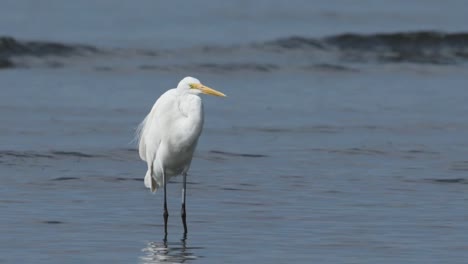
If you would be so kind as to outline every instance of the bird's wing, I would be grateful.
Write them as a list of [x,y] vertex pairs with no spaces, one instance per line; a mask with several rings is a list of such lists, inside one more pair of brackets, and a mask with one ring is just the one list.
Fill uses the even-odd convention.
[[[161,95],[153,106],[150,112],[141,123],[138,128],[137,133],[139,141],[139,155],[142,160],[146,161],[150,160],[154,160],[160,144],[162,136],[162,131],[160,126],[161,122],[161,118],[160,116],[169,103],[172,101],[173,93],[172,89]],[[151,153],[152,157],[146,156]]]
[[142,160],[146,161],[146,147],[145,132],[145,128],[147,121],[149,118],[151,114],[151,111],[139,125],[137,131],[137,135],[139,144],[139,155]]
[[147,148],[152,148],[155,154],[159,146],[160,140],[160,136],[158,132],[157,125],[157,110],[160,100],[158,99],[150,112],[140,124],[138,128],[139,148],[139,155],[142,160],[147,161],[148,157],[147,156]]

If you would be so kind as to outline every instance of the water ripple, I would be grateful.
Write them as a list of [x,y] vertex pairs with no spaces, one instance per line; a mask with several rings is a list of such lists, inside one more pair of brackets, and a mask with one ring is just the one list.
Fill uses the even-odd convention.
[[188,246],[187,238],[185,237],[179,241],[181,242],[168,242],[165,237],[162,242],[148,242],[146,246],[141,251],[145,254],[140,257],[141,263],[147,264],[162,263],[184,263],[190,260],[194,260],[203,257],[198,255],[195,252],[204,248],[202,247],[198,247]]
[[268,155],[262,154],[258,154],[240,153],[236,153],[223,151],[215,150],[211,150],[210,153],[223,155],[226,156],[241,157],[258,158],[264,157],[268,157]]

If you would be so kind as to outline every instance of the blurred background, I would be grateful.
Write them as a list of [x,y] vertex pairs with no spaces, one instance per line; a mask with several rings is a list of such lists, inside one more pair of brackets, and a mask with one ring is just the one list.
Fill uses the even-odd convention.
[[[468,175],[467,139],[468,127],[468,41],[466,0],[365,1],[277,1],[116,1],[2,0],[0,11],[0,263],[243,263],[465,263],[468,256]],[[164,241],[161,192],[152,195],[142,184],[147,165],[139,159],[134,140],[135,130],[161,93],[175,86],[184,76],[192,76],[229,96],[224,99],[205,97],[205,127],[190,171],[187,197],[189,234],[184,238],[180,217],[180,178],[169,185],[169,237]]]

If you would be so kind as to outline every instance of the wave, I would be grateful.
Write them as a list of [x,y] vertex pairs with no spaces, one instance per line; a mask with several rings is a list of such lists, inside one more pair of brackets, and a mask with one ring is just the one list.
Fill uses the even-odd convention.
[[36,151],[26,151],[6,150],[2,150],[0,153],[0,159],[9,157],[14,158],[24,158],[29,159],[29,158],[33,159],[42,158],[54,159],[62,157],[83,158],[91,158],[102,157],[99,155],[89,154],[76,151],[57,151],[55,150],[42,152]]
[[257,158],[268,157],[267,155],[263,154],[259,154],[243,153],[239,153],[229,152],[217,150],[211,150],[210,153],[227,156],[238,157],[242,157]]
[[72,56],[78,56],[98,52],[97,48],[92,46],[77,44],[66,44],[54,42],[36,41],[22,41],[6,36],[0,36],[0,69],[5,68],[22,67],[29,66],[26,64],[21,62],[21,57],[37,57],[41,58],[49,56],[65,57]]
[[268,41],[235,45],[205,46],[171,50],[148,50],[99,48],[89,45],[69,44],[41,41],[22,41],[9,37],[0,37],[0,69],[13,68],[29,68],[40,67],[59,68],[77,64],[97,70],[110,71],[124,67],[138,70],[170,72],[200,71],[221,73],[242,72],[252,72],[267,73],[286,69],[291,70],[341,71],[352,72],[358,71],[352,65],[363,63],[404,63],[427,64],[459,64],[468,61],[468,32],[450,33],[432,31],[363,34],[348,33],[319,38],[300,36],[291,36]]
[[440,184],[468,184],[468,179],[464,178],[442,178],[440,179],[426,179],[430,182]]
[[86,45],[76,44],[66,44],[54,42],[30,41],[23,41],[17,40],[11,37],[0,37],[0,57],[19,56],[38,56],[38,57],[50,55],[63,56],[78,55],[91,52],[96,52],[99,50],[95,47]]
[[347,33],[318,39],[297,36],[279,39],[274,41],[270,41],[256,46],[262,48],[269,48],[273,47],[284,51],[299,50],[318,50],[330,52],[334,52],[338,55],[340,60],[346,61],[357,62],[377,61],[384,62],[404,62],[438,64],[449,64],[468,60],[468,33],[447,33],[432,31],[420,31],[418,32],[407,32],[389,33],[367,34],[369,35]]

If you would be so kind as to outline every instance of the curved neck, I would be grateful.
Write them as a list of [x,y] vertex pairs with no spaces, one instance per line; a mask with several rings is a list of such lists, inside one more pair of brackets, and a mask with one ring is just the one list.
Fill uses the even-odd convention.
[[179,102],[179,108],[184,116],[194,121],[198,121],[196,123],[201,122],[199,121],[203,122],[203,105],[200,97],[197,95],[186,93],[185,94],[181,96],[181,100]]

